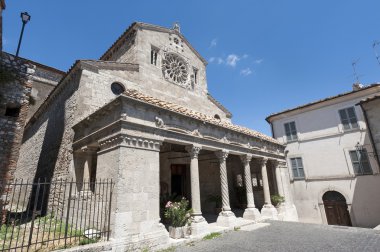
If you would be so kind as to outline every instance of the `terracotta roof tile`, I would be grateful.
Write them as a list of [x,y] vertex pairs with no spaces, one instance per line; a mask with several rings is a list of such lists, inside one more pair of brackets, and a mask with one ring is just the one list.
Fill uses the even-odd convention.
[[131,89],[127,89],[124,94],[130,97],[159,107],[191,117],[212,124],[232,130],[251,136],[277,144],[281,144],[277,140],[273,138],[259,132],[244,127],[220,120],[199,112],[194,111],[180,105],[158,99],[141,93],[136,90]]

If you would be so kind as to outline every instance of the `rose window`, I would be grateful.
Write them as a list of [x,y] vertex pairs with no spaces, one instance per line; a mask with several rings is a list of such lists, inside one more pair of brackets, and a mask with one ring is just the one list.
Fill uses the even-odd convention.
[[188,68],[187,64],[184,59],[174,54],[166,54],[165,58],[162,62],[162,67],[165,78],[167,78],[179,84],[186,84],[186,82],[188,78]]

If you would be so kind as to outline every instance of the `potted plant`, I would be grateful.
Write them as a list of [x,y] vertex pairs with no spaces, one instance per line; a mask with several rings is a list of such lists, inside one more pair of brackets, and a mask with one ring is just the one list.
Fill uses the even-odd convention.
[[185,234],[187,237],[188,231],[188,224],[190,224],[190,218],[192,210],[188,207],[189,205],[189,201],[184,198],[177,202],[174,202],[168,201],[165,207],[165,211],[164,213],[165,217],[169,220],[170,223],[169,228],[169,234],[171,238],[177,239],[185,237]]
[[273,195],[271,196],[271,200],[272,204],[276,207],[279,207],[281,203],[283,203],[285,201],[284,197],[276,194],[277,195]]
[[214,203],[215,205],[215,210],[214,208],[215,214],[219,214],[222,210],[222,197],[219,195],[209,195],[208,197],[208,201]]

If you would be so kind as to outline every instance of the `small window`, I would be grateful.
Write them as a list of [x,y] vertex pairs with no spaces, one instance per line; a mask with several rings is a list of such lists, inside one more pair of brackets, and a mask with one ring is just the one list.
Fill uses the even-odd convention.
[[284,124],[285,132],[287,139],[287,141],[297,141],[298,139],[297,135],[297,131],[296,126],[294,121],[292,122],[286,123]]
[[20,113],[20,107],[18,106],[8,106],[6,107],[5,116],[14,117],[18,117]]
[[198,82],[198,69],[194,68],[193,67],[194,77],[194,81],[196,85]]
[[303,158],[298,157],[296,158],[292,158],[290,159],[291,163],[291,165],[293,173],[293,177],[296,179],[301,179],[305,177],[304,172],[303,164],[302,159]]
[[358,150],[350,151],[350,155],[354,171],[356,175],[365,175],[372,174],[372,171],[368,157],[367,151],[364,149],[360,150],[361,151]]
[[117,82],[115,82],[111,84],[111,90],[115,95],[119,95],[125,91],[125,89],[123,85]]
[[151,64],[153,65],[157,65],[157,61],[158,51],[156,48],[152,48],[151,51]]
[[339,110],[339,113],[342,125],[343,125],[344,130],[349,130],[358,128],[358,124],[356,115],[354,107],[351,107],[347,108]]
[[216,119],[221,120],[220,116],[217,114],[215,114],[214,117]]

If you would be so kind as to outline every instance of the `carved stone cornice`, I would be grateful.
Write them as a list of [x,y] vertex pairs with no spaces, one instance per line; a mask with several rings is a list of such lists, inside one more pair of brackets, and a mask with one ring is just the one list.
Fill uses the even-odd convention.
[[216,152],[215,153],[215,154],[221,163],[226,161],[227,158],[229,154],[230,153],[226,150],[221,150]]
[[123,147],[127,147],[139,149],[143,149],[155,151],[160,151],[160,147],[162,143],[162,141],[151,139],[126,135],[117,135],[119,136],[115,136],[99,141],[100,151],[106,150],[115,147],[121,146]]
[[192,159],[198,159],[198,155],[201,149],[201,147],[200,146],[190,145],[191,146],[186,146],[185,149],[188,153],[189,152],[191,160]]
[[252,155],[247,154],[245,155],[240,156],[240,158],[243,164],[246,165],[252,160]]

